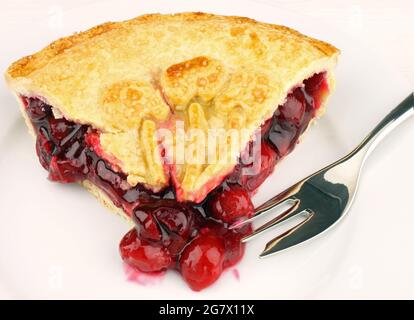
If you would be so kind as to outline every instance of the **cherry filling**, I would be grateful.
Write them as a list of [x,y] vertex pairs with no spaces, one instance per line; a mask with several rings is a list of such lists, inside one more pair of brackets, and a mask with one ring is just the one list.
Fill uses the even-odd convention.
[[[228,225],[251,216],[254,211],[250,196],[272,172],[276,164],[292,150],[318,109],[328,89],[325,73],[319,73],[304,81],[303,86],[295,88],[271,118],[262,125],[261,145],[260,152],[253,153],[252,143],[247,147],[246,154],[253,154],[253,158],[250,162],[241,160],[232,173],[200,204],[176,202],[173,188],[168,188],[156,193],[139,184],[132,188],[127,182],[125,174],[118,170],[95,152],[94,144],[99,140],[99,133],[89,126],[77,124],[62,118],[54,118],[52,107],[36,97],[21,97],[37,135],[36,149],[41,165],[49,172],[49,180],[65,183],[80,181],[87,179],[106,193],[116,206],[122,208],[134,220],[136,227],[126,234],[120,244],[120,251],[123,261],[144,272],[155,272],[170,268],[178,270],[191,288],[198,291],[215,282],[224,269],[236,264],[243,257],[244,247],[240,239],[252,230],[249,225],[236,230],[229,230]],[[244,173],[255,163],[261,163],[253,175]]]

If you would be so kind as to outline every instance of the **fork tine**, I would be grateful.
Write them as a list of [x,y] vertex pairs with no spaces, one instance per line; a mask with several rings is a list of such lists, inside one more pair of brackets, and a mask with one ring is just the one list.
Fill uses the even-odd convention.
[[315,213],[310,209],[306,209],[302,211],[297,215],[306,214],[306,219],[301,222],[288,230],[279,235],[275,238],[270,241],[266,244],[265,248],[259,257],[262,258],[269,256],[275,253],[284,249],[288,248],[305,241],[310,238],[304,238],[302,232],[294,233],[299,229],[307,223],[314,217]]
[[298,200],[291,195],[301,186],[301,182],[300,182],[287,189],[276,196],[270,199],[256,208],[253,216],[248,219],[236,222],[228,228],[233,229],[238,228],[248,223],[250,223],[256,219],[260,216],[266,213],[272,209],[279,207],[280,205],[288,203],[290,201],[296,201]]
[[285,190],[274,197],[265,202],[255,209],[255,213],[253,217],[250,219],[254,219],[266,212],[278,206],[287,201],[297,200],[293,196],[292,198],[292,194],[300,187],[299,183]]
[[229,229],[235,229],[252,222],[265,213],[271,210],[276,210],[281,206],[285,204],[288,205],[293,206],[295,205],[297,200],[292,198],[288,198],[290,199],[284,199],[272,204],[265,203],[256,208],[254,213],[250,218],[236,222],[229,227]]
[[274,227],[280,223],[287,220],[288,219],[295,216],[300,213],[298,209],[300,202],[299,200],[293,200],[294,202],[293,206],[292,206],[274,218],[264,224],[258,228],[248,235],[242,238],[242,242],[246,242],[265,232],[265,231],[270,229]]

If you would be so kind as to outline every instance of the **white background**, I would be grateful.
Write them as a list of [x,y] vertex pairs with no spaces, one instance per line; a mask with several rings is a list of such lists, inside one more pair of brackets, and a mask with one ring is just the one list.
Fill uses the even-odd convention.
[[[117,264],[116,243],[126,230],[116,217],[102,215],[102,208],[80,190],[73,188],[62,189],[45,181],[43,172],[35,161],[31,141],[22,128],[15,103],[2,83],[0,89],[0,171],[0,297],[46,298],[55,297],[112,297],[143,298],[150,297],[240,298],[414,298],[414,243],[412,197],[413,165],[414,161],[412,119],[382,144],[368,162],[358,196],[349,218],[323,241],[315,241],[310,247],[296,249],[258,264],[255,258],[261,246],[255,243],[251,246],[245,259],[240,266],[242,280],[240,286],[227,276],[219,285],[195,296],[179,281],[167,279],[161,288],[123,287],[122,274],[118,264],[100,265],[108,257],[106,252],[115,252],[111,257]],[[333,97],[326,117],[309,134],[305,142],[280,167],[277,173],[279,190],[350,149],[409,89],[414,87],[414,1],[354,1],[297,1],[256,0],[257,5],[245,14],[255,18],[260,16],[260,10],[274,10],[276,16],[281,12],[314,22],[317,26],[299,31],[314,33],[344,49],[338,69],[338,90]],[[2,1],[0,13],[1,70],[5,70],[10,62],[43,46],[56,38],[106,20],[128,19],[117,11],[90,12],[90,22],[84,15],[78,18],[63,13],[100,8],[96,4],[106,2],[93,0],[43,1],[18,0],[14,1]],[[286,279],[276,274],[278,283],[266,285],[267,274],[257,280],[260,287],[253,290],[242,281],[260,270],[285,271]],[[65,285],[60,291],[53,287],[45,289],[40,284],[62,271],[66,272]],[[238,14],[241,1],[226,1],[226,14]],[[263,187],[265,193],[259,195],[262,200],[273,193],[274,180],[270,179]],[[86,206],[90,212],[80,219],[64,210],[82,211]],[[83,265],[72,261],[73,265],[66,263],[77,257],[89,262]],[[203,1],[191,1],[191,7],[203,8]],[[339,30],[337,34],[322,31],[320,26]],[[10,136],[18,143],[14,148],[7,145]],[[62,241],[61,234],[71,237],[74,243]],[[97,220],[101,224],[95,232],[89,232]],[[54,255],[59,264],[55,265],[46,259]],[[113,271],[119,278],[102,279]],[[177,7],[185,9],[184,1],[177,1]],[[90,236],[88,246],[81,247],[84,240]],[[105,291],[101,281],[106,281],[109,290]],[[312,160],[301,166],[311,153]],[[44,202],[36,192],[48,197]],[[293,26],[301,24],[298,20],[292,19]],[[69,284],[86,283],[84,287]],[[283,24],[292,24],[279,17]],[[24,247],[22,237],[28,244],[28,248]],[[295,269],[297,273],[289,273],[289,269]],[[174,1],[169,1],[170,7],[174,7]],[[45,245],[38,254],[40,244]],[[363,61],[367,61],[367,73]],[[77,201],[63,202],[72,198]],[[101,229],[109,234],[101,234]]]

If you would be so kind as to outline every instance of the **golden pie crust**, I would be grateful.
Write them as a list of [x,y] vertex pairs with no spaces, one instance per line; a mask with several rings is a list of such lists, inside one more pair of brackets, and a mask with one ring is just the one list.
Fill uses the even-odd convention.
[[[100,131],[100,144],[105,153],[117,159],[117,164],[126,175],[131,186],[141,183],[154,190],[159,190],[173,181],[178,199],[199,202],[231,172],[240,154],[257,129],[271,116],[293,88],[315,73],[326,71],[331,92],[334,82],[332,73],[339,51],[330,44],[305,36],[289,28],[255,21],[247,18],[198,13],[162,14],[145,15],[127,21],[106,23],[80,33],[55,41],[41,51],[14,62],[5,73],[6,80],[16,95],[40,97],[53,107],[56,114],[78,123],[87,124]],[[239,132],[236,148],[218,149],[226,161],[196,164],[179,161],[177,150],[187,151],[199,141],[192,139],[181,141],[175,134],[169,139],[158,138],[159,128],[176,129],[177,123],[183,123],[185,133],[194,128],[204,131],[215,129],[235,130]],[[234,143],[231,137],[225,137],[228,144]],[[167,158],[170,165],[164,165]]]

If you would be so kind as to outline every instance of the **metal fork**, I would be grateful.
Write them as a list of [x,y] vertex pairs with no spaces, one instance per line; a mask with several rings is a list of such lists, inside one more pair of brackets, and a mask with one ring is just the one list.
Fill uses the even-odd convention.
[[362,166],[367,157],[379,142],[389,133],[401,123],[414,114],[414,93],[412,93],[394,109],[378,124],[356,148],[347,155],[295,184],[286,190],[256,208],[255,213],[251,218],[230,227],[235,228],[250,222],[276,208],[289,206],[284,212],[256,229],[250,234],[244,237],[243,241],[248,241],[287,220],[295,218],[302,218],[301,222],[276,237],[267,243],[260,257],[266,257],[309,240],[329,229],[344,217],[351,205],[355,196]]

